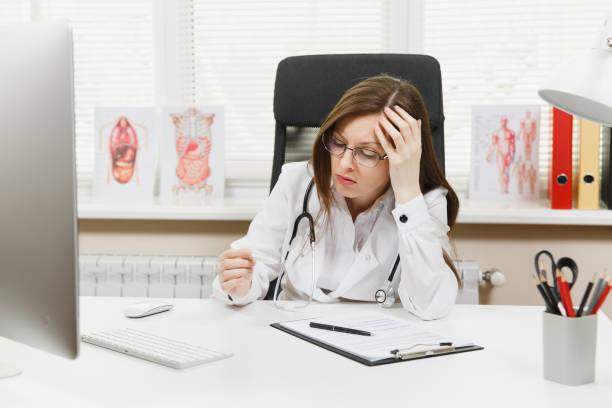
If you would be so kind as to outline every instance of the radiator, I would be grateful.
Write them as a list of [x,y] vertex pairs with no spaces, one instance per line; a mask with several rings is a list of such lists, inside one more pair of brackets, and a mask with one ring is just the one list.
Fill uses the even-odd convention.
[[[80,294],[87,296],[132,297],[187,298],[207,298],[212,296],[212,282],[216,274],[215,268],[218,257],[149,256],[137,255],[80,255],[79,260],[80,282]],[[476,261],[465,261],[457,260],[455,264],[464,287],[458,293],[456,303],[478,304],[478,288],[482,277]]]
[[207,298],[212,296],[212,282],[216,274],[215,269],[218,257],[187,257],[165,256],[119,255],[80,255],[79,260],[80,282],[80,294],[87,296],[183,298]]

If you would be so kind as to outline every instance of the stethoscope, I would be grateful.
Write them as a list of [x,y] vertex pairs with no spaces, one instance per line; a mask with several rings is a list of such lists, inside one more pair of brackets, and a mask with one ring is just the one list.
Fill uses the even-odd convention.
[[[311,179],[304,196],[303,203],[302,213],[298,216],[294,222],[292,233],[285,256],[281,260],[281,273],[277,280],[274,292],[273,301],[275,306],[282,309],[291,310],[300,309],[307,306],[311,303],[315,288],[315,281],[316,277],[315,268],[315,236],[314,219],[308,211],[308,203],[314,183],[314,179]],[[284,306],[278,303],[278,295],[279,287],[283,277],[286,273],[285,263],[291,250],[293,241],[297,234],[299,225],[303,218],[308,221],[309,229],[309,241],[312,257],[312,264],[311,289],[307,303],[301,304],[299,303],[288,306]]]
[[[311,179],[304,196],[303,201],[302,213],[295,219],[291,237],[289,241],[289,246],[284,257],[281,262],[281,274],[277,280],[273,299],[276,306],[277,304],[277,296],[280,283],[283,277],[286,272],[285,263],[291,250],[293,241],[296,236],[300,222],[304,219],[308,220],[309,228],[309,243],[311,248],[312,258],[312,282],[310,295],[307,303],[293,308],[299,308],[308,306],[312,300],[315,284],[315,237],[314,220],[308,210],[308,204],[314,183],[314,179]],[[399,264],[400,258],[398,254],[391,272],[386,281],[380,289],[376,290],[374,297],[377,303],[384,308],[390,307],[394,304],[396,299],[394,290],[392,286],[395,273]]]
[[398,254],[391,272],[387,280],[384,284],[382,288],[378,289],[375,293],[375,299],[378,304],[383,307],[388,308],[394,304],[396,299],[394,290],[392,284],[396,270],[399,264],[400,258],[399,254]]

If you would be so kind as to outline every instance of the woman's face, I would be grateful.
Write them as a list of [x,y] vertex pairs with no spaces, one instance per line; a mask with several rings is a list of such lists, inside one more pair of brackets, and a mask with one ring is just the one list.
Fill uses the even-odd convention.
[[[348,199],[354,200],[361,205],[369,205],[387,189],[390,180],[388,160],[380,160],[375,167],[365,167],[357,163],[351,151],[346,148],[345,153],[338,157],[330,153],[331,163],[331,171],[334,182],[334,187],[336,191]],[[374,129],[382,113],[373,113],[347,117],[338,121],[332,134],[335,139],[350,148],[361,147],[377,152],[379,156],[384,156],[384,150],[377,140]]]

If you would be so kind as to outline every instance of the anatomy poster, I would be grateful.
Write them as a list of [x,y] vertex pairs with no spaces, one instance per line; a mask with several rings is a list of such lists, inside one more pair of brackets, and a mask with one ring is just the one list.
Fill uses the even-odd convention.
[[93,184],[93,196],[96,201],[110,201],[122,203],[132,202],[147,203],[153,203],[155,175],[155,168],[157,160],[157,144],[155,132],[155,110],[151,108],[95,108],[95,170]]
[[161,143],[161,164],[160,197],[162,204],[180,205],[185,204],[202,204],[213,198],[222,198],[224,194],[224,115],[222,107],[182,107],[164,111],[163,127],[164,131]]
[[537,201],[539,197],[539,146],[540,106],[510,105],[503,106],[474,106],[472,110],[472,139],[470,189],[470,199],[521,201]]

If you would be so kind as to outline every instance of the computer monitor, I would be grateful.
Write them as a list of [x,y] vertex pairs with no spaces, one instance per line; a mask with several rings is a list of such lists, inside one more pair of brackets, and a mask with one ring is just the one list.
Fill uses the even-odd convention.
[[[76,358],[78,354],[78,289],[76,195],[73,88],[72,32],[67,22],[44,22],[0,27],[0,335],[7,338],[69,358]],[[19,372],[0,362],[0,378],[15,375]],[[0,342],[0,361],[7,363],[11,356],[3,354]]]

